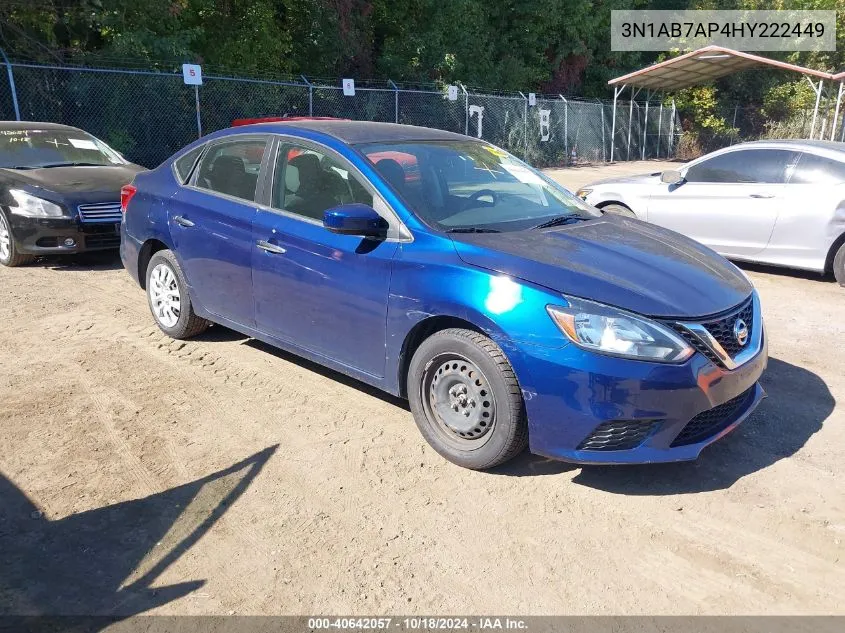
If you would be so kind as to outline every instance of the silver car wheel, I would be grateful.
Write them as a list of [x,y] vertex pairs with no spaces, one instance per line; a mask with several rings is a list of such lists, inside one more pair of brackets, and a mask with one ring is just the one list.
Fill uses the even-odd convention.
[[157,321],[166,328],[172,328],[177,324],[181,311],[181,297],[176,276],[173,270],[166,263],[158,263],[151,273],[148,287],[148,291],[153,314]]
[[0,215],[0,261],[8,261],[11,257],[11,234],[5,218],[1,212]]

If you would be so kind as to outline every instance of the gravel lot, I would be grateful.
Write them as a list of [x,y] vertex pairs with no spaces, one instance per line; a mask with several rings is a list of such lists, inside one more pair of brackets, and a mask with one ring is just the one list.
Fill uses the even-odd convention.
[[[692,463],[659,466],[582,468],[525,455],[494,473],[469,472],[445,462],[423,443],[406,405],[338,375],[219,327],[188,343],[168,340],[154,325],[142,293],[111,255],[40,262],[22,269],[0,270],[0,612],[225,614],[366,613],[423,614],[845,613],[841,590],[845,583],[845,407],[836,404],[845,398],[845,289],[815,276],[746,266],[762,297],[772,358],[763,382],[770,396],[749,421]],[[573,188],[601,176],[662,168],[641,163],[554,171],[553,175]]]

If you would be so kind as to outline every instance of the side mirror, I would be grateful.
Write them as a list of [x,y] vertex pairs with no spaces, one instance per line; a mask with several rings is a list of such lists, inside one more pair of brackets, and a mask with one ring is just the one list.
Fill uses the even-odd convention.
[[666,170],[661,173],[661,182],[665,184],[673,185],[674,184],[679,184],[685,181],[679,170]]
[[369,205],[359,203],[343,204],[324,211],[323,225],[327,230],[338,234],[355,235],[363,237],[382,238],[386,236],[388,228],[388,222],[383,218]]

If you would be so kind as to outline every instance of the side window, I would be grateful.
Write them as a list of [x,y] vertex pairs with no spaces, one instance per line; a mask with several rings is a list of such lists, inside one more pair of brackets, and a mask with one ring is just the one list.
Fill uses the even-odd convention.
[[226,141],[211,145],[199,163],[196,185],[202,188],[255,202],[257,181],[266,144],[265,139],[250,138],[236,141]]
[[179,157],[174,163],[174,168],[178,178],[183,185],[188,179],[198,158],[206,146],[203,144]]
[[324,212],[328,209],[342,204],[355,203],[373,204],[373,197],[355,176],[346,169],[339,161],[327,155],[305,147],[288,144],[282,144],[278,151],[274,173],[271,204],[275,208],[316,220],[322,221]]
[[845,163],[811,154],[803,153],[789,180],[790,184],[832,184],[845,183]]
[[775,150],[762,149],[758,150],[740,150],[726,153],[704,161],[693,166],[688,169],[685,176],[688,182],[724,183],[784,183],[786,179],[787,168],[795,163],[797,153],[786,150]]

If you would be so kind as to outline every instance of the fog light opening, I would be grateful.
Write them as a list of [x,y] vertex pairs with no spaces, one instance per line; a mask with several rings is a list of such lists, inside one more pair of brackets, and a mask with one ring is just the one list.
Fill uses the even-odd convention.
[[63,244],[66,247],[72,247],[76,246],[76,242],[75,242],[74,238],[68,237],[64,239]]

